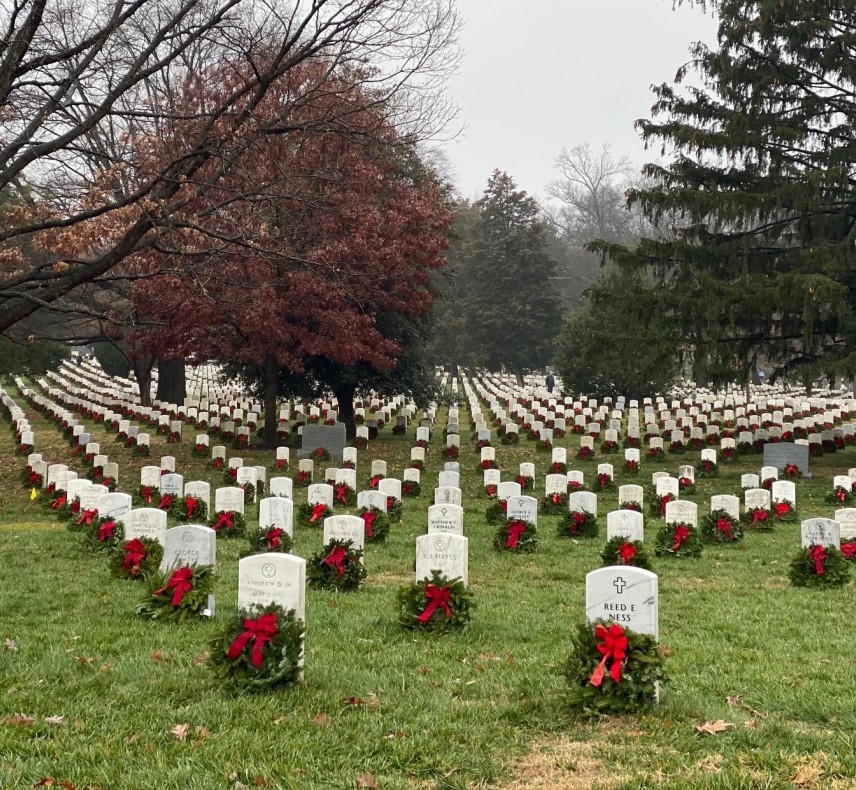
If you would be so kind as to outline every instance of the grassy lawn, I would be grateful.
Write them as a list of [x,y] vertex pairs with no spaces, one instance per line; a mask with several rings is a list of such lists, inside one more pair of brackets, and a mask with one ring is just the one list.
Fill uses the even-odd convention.
[[[0,641],[0,716],[0,787],[30,787],[49,778],[73,787],[130,790],[262,787],[293,788],[645,788],[856,788],[856,640],[847,614],[853,586],[830,592],[795,589],[787,581],[787,566],[799,546],[799,524],[782,525],[773,533],[749,533],[742,547],[706,547],[701,560],[654,560],[660,579],[661,642],[670,653],[661,706],[644,716],[589,722],[577,720],[564,708],[560,666],[569,651],[568,638],[583,617],[584,575],[600,565],[607,510],[617,507],[617,492],[600,495],[600,538],[579,543],[556,537],[555,518],[540,518],[538,552],[528,556],[501,555],[492,549],[493,527],[486,525],[477,451],[462,407],[462,479],[471,582],[477,607],[467,632],[435,638],[408,633],[396,623],[395,595],[398,585],[413,580],[414,537],[423,533],[441,456],[442,430],[432,439],[419,500],[405,500],[404,517],[385,544],[367,545],[365,589],[349,595],[307,591],[306,681],[270,695],[238,696],[221,691],[203,660],[209,641],[222,626],[215,621],[177,627],[134,619],[133,611],[143,592],[136,583],[111,580],[103,558],[84,552],[80,538],[49,517],[18,483],[21,466],[7,422],[0,431]],[[178,446],[153,436],[152,459],[136,459],[99,426],[92,437],[120,466],[120,490],[134,491],[140,466],[173,453],[186,480],[223,478],[191,453],[193,429]],[[812,460],[813,480],[796,483],[800,517],[833,514],[823,497],[834,475],[856,465],[856,449]],[[386,458],[396,477],[407,464],[415,430],[394,438],[388,425],[359,458],[357,481],[366,482],[371,458]],[[761,456],[750,456],[724,468],[717,480],[699,480],[692,498],[706,514],[710,494],[739,493],[739,475],[760,470]],[[218,548],[218,612],[235,610],[239,543],[224,540]],[[44,458],[84,469],[55,428],[17,398],[30,417]],[[520,460],[535,460],[539,496],[550,456],[523,439],[519,447],[496,446],[505,479],[515,478]],[[644,466],[638,478],[622,473],[621,454],[614,456],[617,483],[648,482],[658,468],[676,473],[681,456]],[[296,529],[294,552],[306,558],[321,548],[321,530]],[[273,453],[243,452],[245,463],[266,463],[272,476]],[[698,733],[694,726],[721,719],[730,726],[715,734]],[[598,460],[568,463],[592,479]],[[646,515],[648,542],[661,522]]]

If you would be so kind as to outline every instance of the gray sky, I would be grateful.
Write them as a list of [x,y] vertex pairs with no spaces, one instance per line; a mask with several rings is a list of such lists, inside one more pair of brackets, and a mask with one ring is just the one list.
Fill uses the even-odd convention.
[[450,81],[450,93],[459,106],[465,130],[444,148],[454,168],[458,192],[465,197],[479,197],[495,167],[508,172],[520,187],[536,197],[543,197],[546,184],[557,175],[552,164],[562,148],[588,141],[595,149],[608,142],[614,155],[625,155],[638,164],[659,158],[659,149],[646,152],[633,126],[635,119],[649,116],[653,98],[649,86],[672,80],[679,66],[689,60],[688,45],[693,41],[715,42],[715,19],[685,5],[673,10],[671,0],[458,0],[458,11],[465,25],[460,38],[464,53],[458,74]]

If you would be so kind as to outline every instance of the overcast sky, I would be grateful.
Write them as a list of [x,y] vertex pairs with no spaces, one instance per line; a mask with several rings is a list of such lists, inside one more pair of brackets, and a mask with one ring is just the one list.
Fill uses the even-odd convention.
[[671,0],[457,0],[464,27],[460,39],[464,54],[458,73],[450,83],[450,92],[459,106],[464,129],[458,138],[444,146],[452,165],[460,195],[479,198],[493,169],[507,170],[521,189],[542,198],[546,184],[555,176],[554,161],[562,148],[588,142],[596,148],[607,142],[616,156],[626,155],[639,164],[659,157],[659,151],[646,152],[633,126],[635,119],[649,117],[653,98],[649,86],[672,80],[679,66],[689,60],[688,47],[691,41],[715,42],[715,19],[685,5],[673,10]]

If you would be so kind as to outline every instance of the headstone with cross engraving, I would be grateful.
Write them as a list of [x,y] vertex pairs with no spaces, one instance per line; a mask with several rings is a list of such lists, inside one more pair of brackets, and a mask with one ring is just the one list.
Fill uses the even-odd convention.
[[658,614],[658,576],[653,572],[632,566],[610,566],[589,572],[586,576],[586,617],[591,622],[600,619],[614,622],[623,627],[658,638],[659,631]]
[[464,512],[462,507],[450,504],[439,504],[428,507],[428,525],[427,529],[428,533],[450,533],[463,535],[463,524]]

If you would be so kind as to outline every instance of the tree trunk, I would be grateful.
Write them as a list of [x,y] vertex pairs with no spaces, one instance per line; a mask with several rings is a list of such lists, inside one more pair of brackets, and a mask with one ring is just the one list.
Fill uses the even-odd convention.
[[277,391],[279,368],[274,354],[266,354],[264,366],[264,414],[263,443],[266,448],[275,448],[278,443],[278,430]]
[[149,407],[152,405],[151,390],[151,374],[155,359],[153,356],[145,355],[131,360],[132,369],[139,388],[140,398],[140,402],[143,407]]
[[183,358],[166,360],[158,356],[158,363],[159,375],[157,393],[157,400],[182,406],[186,395],[185,362]]
[[351,385],[343,385],[332,388],[338,402],[338,420],[346,425],[346,435],[349,441],[356,437],[356,426],[354,416],[354,404],[355,386]]

